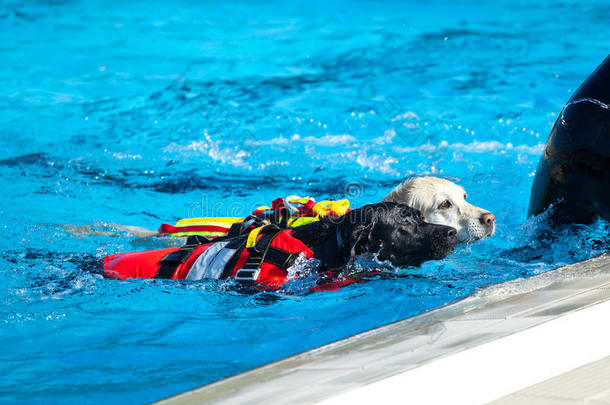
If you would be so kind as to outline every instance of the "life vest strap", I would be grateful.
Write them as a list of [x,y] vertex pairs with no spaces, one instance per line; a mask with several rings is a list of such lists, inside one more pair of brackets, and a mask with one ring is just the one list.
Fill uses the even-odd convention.
[[300,253],[291,253],[282,249],[270,246],[264,259],[265,262],[269,263],[286,270],[293,265],[296,259]]
[[[234,279],[241,282],[252,282],[256,281],[260,272],[260,268],[270,247],[270,245],[273,239],[281,230],[275,225],[269,225],[253,229],[248,236],[246,244],[246,248],[249,254],[243,267],[236,272]],[[257,240],[258,234],[262,234],[261,238]]]
[[235,237],[241,235],[242,229],[242,228],[244,224],[243,222],[237,222],[233,224],[232,224],[228,232],[227,237],[230,238]]
[[[236,250],[223,269],[220,279],[225,279],[230,277],[244,249],[248,250],[248,254],[245,265],[235,273],[235,280],[242,282],[256,282],[263,262],[274,265],[286,271],[293,264],[300,253],[292,253],[282,249],[271,246],[273,240],[281,230],[277,225],[266,225],[252,231],[247,235],[231,238],[226,247]],[[197,247],[203,244],[216,242],[226,238],[211,240],[198,235],[188,237],[186,244],[179,249],[168,254],[159,261],[160,267],[154,278],[163,279],[171,279],[179,265],[185,263]],[[261,239],[256,240],[259,234]]]
[[154,278],[163,279],[171,279],[179,265],[185,262],[196,248],[200,245],[205,243],[209,243],[208,239],[199,235],[195,235],[187,238],[186,244],[176,251],[170,253],[164,257],[159,262],[161,265]]
[[255,216],[251,215],[240,221],[232,224],[226,236],[228,238],[236,237],[241,235],[245,233],[247,234],[251,231],[259,227],[270,224],[264,217],[260,216]]
[[244,235],[243,237],[233,239],[226,247],[236,250],[232,257],[227,262],[219,279],[225,279],[231,276],[239,258],[246,247],[247,239]]
[[288,220],[290,217],[290,211],[286,208],[281,208],[273,211],[273,212],[270,219],[271,223],[277,225],[283,229],[287,228]]
[[257,280],[263,262],[277,266],[286,271],[295,261],[300,253],[293,253],[271,246],[273,240],[281,230],[276,226],[271,225],[264,228],[259,232],[264,233],[259,240],[247,248],[249,254],[243,268],[238,270],[235,275],[235,280],[243,282],[253,282]]

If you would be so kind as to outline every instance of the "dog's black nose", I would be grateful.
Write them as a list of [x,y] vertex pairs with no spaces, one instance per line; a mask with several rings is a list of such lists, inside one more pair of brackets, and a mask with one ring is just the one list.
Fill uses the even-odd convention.
[[444,239],[447,238],[451,238],[456,236],[457,232],[455,228],[447,226],[441,225],[434,225],[433,224],[434,228],[432,232],[435,237]]

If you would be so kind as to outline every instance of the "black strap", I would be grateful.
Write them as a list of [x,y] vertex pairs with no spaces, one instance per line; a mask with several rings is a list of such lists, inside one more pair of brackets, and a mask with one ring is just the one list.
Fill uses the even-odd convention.
[[231,238],[234,237],[241,235],[242,230],[243,222],[238,222],[232,224],[227,235],[227,237]]
[[227,235],[223,237],[224,239],[229,238],[237,237],[254,229],[265,224],[265,218],[262,214],[258,216],[250,215],[247,217],[243,219],[245,220],[232,224],[230,228]]
[[271,246],[268,250],[266,255],[264,259],[265,262],[272,264],[286,270],[292,265],[300,253],[291,253],[282,249]]
[[285,229],[286,228],[288,227],[288,220],[289,220],[291,215],[290,214],[289,210],[286,208],[284,208],[280,210],[282,215],[281,220],[279,224],[280,227]]
[[288,209],[287,208],[284,208],[280,209],[274,210],[269,219],[271,223],[279,226],[279,227],[284,229],[287,228],[288,221],[290,217],[290,213]]
[[225,279],[231,276],[234,269],[238,260],[246,246],[247,240],[247,236],[243,236],[245,237],[236,238],[227,244],[226,248],[236,249],[236,251],[226,264],[220,276],[220,279]]
[[179,265],[185,262],[196,248],[201,245],[211,241],[200,235],[194,235],[188,237],[185,245],[178,250],[170,253],[159,261],[161,265],[154,278],[163,279],[171,279]]
[[199,245],[209,243],[213,240],[211,240],[201,235],[190,235],[192,236],[188,236],[185,245]]

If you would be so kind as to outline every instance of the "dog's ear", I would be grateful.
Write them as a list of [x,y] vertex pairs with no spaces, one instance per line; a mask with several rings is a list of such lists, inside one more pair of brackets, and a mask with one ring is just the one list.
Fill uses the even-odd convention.
[[350,238],[351,245],[351,249],[350,253],[351,257],[355,257],[367,252],[370,252],[371,248],[371,234],[374,227],[377,221],[373,221],[372,223],[366,226],[357,227],[353,229]]

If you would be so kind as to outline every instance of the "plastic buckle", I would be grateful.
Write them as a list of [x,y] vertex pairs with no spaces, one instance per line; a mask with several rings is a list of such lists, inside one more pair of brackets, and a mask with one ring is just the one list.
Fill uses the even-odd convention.
[[237,281],[241,281],[252,282],[256,281],[260,273],[260,268],[250,269],[246,269],[242,268],[237,271],[234,278]]

